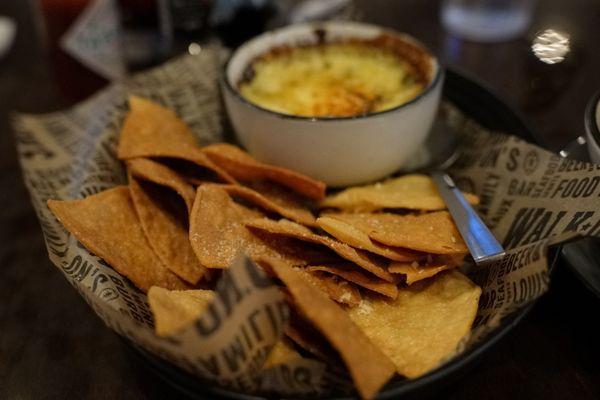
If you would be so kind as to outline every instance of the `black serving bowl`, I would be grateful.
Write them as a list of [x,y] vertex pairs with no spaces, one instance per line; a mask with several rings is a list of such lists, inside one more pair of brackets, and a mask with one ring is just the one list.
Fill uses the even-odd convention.
[[[542,144],[526,125],[521,117],[496,95],[475,80],[450,69],[446,73],[446,79],[443,90],[444,99],[451,102],[467,115],[488,129],[503,131],[533,143]],[[535,304],[533,302],[504,319],[498,328],[481,341],[447,363],[417,379],[399,379],[389,382],[378,395],[378,399],[405,398],[420,398],[434,393],[464,375],[493,346],[525,318]],[[152,371],[179,391],[194,399],[217,398],[246,399],[260,399],[261,397],[235,392],[215,386],[183,371],[177,367],[153,355],[136,345],[127,342],[134,352]],[[548,256],[551,271],[560,252],[558,246],[550,249]]]

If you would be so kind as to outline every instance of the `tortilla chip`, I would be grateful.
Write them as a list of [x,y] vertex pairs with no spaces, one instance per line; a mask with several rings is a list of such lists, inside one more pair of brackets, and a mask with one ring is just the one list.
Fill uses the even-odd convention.
[[195,197],[195,189],[189,184],[178,174],[167,166],[146,158],[138,158],[127,161],[127,166],[132,175],[137,178],[152,182],[156,184],[170,188],[181,196],[185,203],[189,214]]
[[206,269],[201,265],[194,252],[189,241],[188,224],[188,213],[182,200],[170,189],[147,182],[141,183],[130,175],[129,186],[132,200],[145,235],[151,247],[165,266],[184,280],[192,284],[197,284],[206,273]]
[[442,271],[450,269],[455,267],[442,263],[424,265],[420,265],[416,262],[409,263],[407,262],[392,262],[388,268],[388,272],[403,274],[405,277],[406,284],[410,285],[418,281],[432,277]]
[[255,188],[257,189],[236,185],[217,185],[235,197],[240,197],[268,211],[274,212],[284,217],[304,225],[311,226],[316,226],[315,218],[308,208],[292,195],[276,188],[273,185],[263,184]]
[[233,177],[242,181],[251,181],[268,180],[282,185],[311,199],[320,200],[324,198],[326,185],[322,181],[315,180],[297,172],[288,169],[259,162],[238,147],[227,143],[220,143],[207,146],[201,150],[215,163],[226,171]]
[[128,100],[130,110],[127,115],[124,122],[118,149],[119,158],[125,158],[140,157],[139,151],[143,151],[146,146],[153,148],[158,145],[164,147],[168,147],[172,142],[191,147],[197,147],[198,145],[193,133],[185,123],[172,111],[155,102],[148,99],[132,95]]
[[274,346],[271,350],[264,363],[262,367],[263,369],[267,369],[279,365],[284,365],[303,357],[293,348],[292,342],[291,344],[287,338],[281,338]]
[[399,293],[396,284],[382,280],[357,268],[354,264],[347,262],[343,263],[324,265],[312,265],[306,268],[310,272],[320,271],[332,274],[342,278],[357,285],[388,297],[395,299]]
[[441,255],[435,255],[431,257],[431,260],[427,259],[429,264],[435,263],[442,264],[446,264],[451,268],[455,267],[459,267],[465,264],[465,258],[469,253],[466,252],[464,253],[447,254]]
[[467,253],[468,249],[456,227],[449,213],[444,211],[415,215],[402,215],[386,213],[327,214],[327,216],[344,222],[367,234],[371,239],[389,246],[405,248],[432,254],[450,254]]
[[152,250],[145,236],[129,194],[129,188],[125,186],[120,186],[88,197],[82,200],[48,200],[48,206],[52,212],[68,231],[76,237],[85,247],[112,266],[116,271],[128,278],[141,290],[145,292],[152,286],[158,286],[170,289],[187,289],[188,285],[163,265],[159,259]]
[[121,160],[143,157],[166,157],[186,160],[213,172],[225,182],[236,183],[235,179],[231,177],[228,173],[211,161],[201,150],[191,130],[176,114],[162,106],[149,100],[135,96],[130,96],[129,101],[130,110],[124,121],[118,145],[118,156]]
[[401,248],[388,246],[383,244],[372,241],[366,233],[343,221],[325,216],[317,219],[318,226],[331,235],[340,241],[354,247],[374,253],[395,261],[417,261],[425,257],[424,254]]
[[347,311],[349,316],[363,331],[394,363],[399,373],[409,378],[416,378],[436,368],[443,362],[456,355],[461,342],[467,338],[477,312],[481,289],[457,271],[451,271],[439,275],[436,279],[420,282],[406,288],[401,288],[397,300],[387,301],[379,299],[364,299],[360,306]]
[[298,272],[299,272],[305,281],[316,287],[328,295],[333,300],[339,303],[344,304],[350,307],[355,307],[360,303],[361,299],[360,293],[356,287],[345,280],[341,280],[330,274],[324,274],[320,271],[315,269],[308,269],[301,267],[293,267]]
[[[330,263],[335,263],[344,260],[334,252],[323,246],[301,241],[294,238],[257,230],[250,230],[252,234],[259,238],[261,242],[272,250],[272,253],[267,253],[267,255],[276,256],[286,262],[293,266],[306,266],[311,264]],[[255,253],[255,257],[261,255]]]
[[[350,188],[328,197],[321,202],[321,207],[328,207],[341,209],[346,211],[361,212],[370,212],[386,208],[395,209],[407,209],[429,211],[443,210],[447,207],[439,194],[434,182],[428,175],[411,174],[368,185]],[[469,203],[475,205],[479,203],[478,197],[469,193],[463,193]]]
[[190,218],[190,240],[193,249],[201,263],[209,268],[228,268],[238,253],[252,246],[260,245],[260,241],[244,226],[244,222],[263,216],[260,212],[245,207],[234,202],[224,190],[207,185],[198,187]]
[[195,187],[205,184],[215,183],[212,181],[205,179],[187,176],[186,177],[186,181],[193,186],[195,186]]
[[205,308],[214,297],[214,292],[210,290],[186,290],[182,291],[174,290],[170,291],[159,287],[151,287],[148,293],[148,302],[154,317],[156,334],[162,337],[169,336],[179,331],[194,322],[202,313]]
[[324,246],[332,250],[344,259],[349,260],[375,275],[389,282],[393,282],[394,278],[387,270],[387,262],[380,259],[364,251],[355,249],[345,244],[325,236],[315,234],[307,228],[303,226],[287,220],[274,221],[264,218],[247,221],[246,226],[250,228],[266,231],[271,233],[295,238],[299,240],[317,244]]
[[267,263],[285,285],[289,291],[297,308],[329,342],[339,353],[350,373],[360,394],[364,398],[373,398],[379,390],[393,375],[395,371],[394,365],[377,347],[373,345],[362,331],[353,323],[346,313],[322,292],[304,281],[298,272],[278,260],[268,259],[262,259],[259,263]]
[[344,364],[339,355],[328,342],[325,337],[300,315],[292,309],[290,319],[284,329],[285,335],[300,348],[333,366]]
[[234,202],[224,190],[214,185],[205,185],[198,188],[190,219],[190,239],[193,249],[202,265],[211,268],[227,268],[239,252],[244,251],[252,258],[266,255],[284,260],[291,265],[306,265],[317,260],[332,260],[331,255],[318,249],[298,245],[295,241],[272,235],[257,235],[245,227],[245,223],[263,216],[260,212],[248,208]]

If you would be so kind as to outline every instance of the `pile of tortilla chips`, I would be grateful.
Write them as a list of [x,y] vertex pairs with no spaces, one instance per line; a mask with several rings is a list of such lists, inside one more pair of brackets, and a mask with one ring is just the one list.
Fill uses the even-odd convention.
[[[409,175],[366,186],[348,189],[325,198],[326,185],[294,171],[261,163],[234,145],[223,143],[199,147],[190,129],[172,112],[146,99],[131,97],[117,152],[127,168],[130,185],[113,188],[80,200],[48,201],[50,210],[81,243],[147,294],[154,316],[157,335],[168,336],[183,329],[197,317],[212,298],[218,277],[242,251],[280,283],[292,310],[286,333],[265,362],[264,368],[302,357],[314,357],[347,369],[362,397],[371,398],[396,374],[412,379],[425,374],[456,354],[462,341],[468,337],[478,306],[481,290],[457,270],[469,252],[429,177],[421,175]],[[467,194],[468,200],[476,205],[477,197]]]

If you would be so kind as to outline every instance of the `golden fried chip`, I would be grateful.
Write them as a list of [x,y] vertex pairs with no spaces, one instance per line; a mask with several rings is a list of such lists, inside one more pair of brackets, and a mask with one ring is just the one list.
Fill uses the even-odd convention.
[[190,218],[190,240],[193,249],[201,263],[209,268],[228,268],[238,253],[252,246],[260,245],[259,240],[244,226],[245,222],[263,215],[256,211],[235,203],[224,190],[207,185],[198,187]]
[[353,247],[368,251],[396,261],[417,261],[425,257],[425,254],[420,253],[406,249],[388,246],[383,244],[372,241],[366,233],[343,221],[325,216],[317,219],[318,226],[331,235],[340,241]]
[[389,246],[400,247],[433,254],[449,254],[466,253],[468,250],[449,213],[444,211],[415,215],[402,215],[386,213],[327,214],[328,217],[345,222],[368,235],[373,240]]
[[466,252],[464,253],[456,253],[452,254],[434,255],[430,261],[428,257],[428,264],[437,263],[442,264],[447,264],[450,268],[462,266],[465,262],[465,257],[470,253]]
[[148,302],[154,317],[156,334],[163,337],[171,335],[179,331],[193,322],[200,316],[205,308],[214,297],[214,292],[210,290],[168,290],[153,286],[148,292]]
[[83,245],[93,253],[102,258],[118,272],[131,280],[135,286],[145,292],[152,286],[158,286],[170,289],[187,289],[188,285],[163,265],[159,259],[152,250],[145,236],[132,203],[128,187],[120,186],[88,197],[82,200],[69,200],[65,201],[53,200],[48,200],[48,206],[52,212],[71,234],[77,238]]
[[129,170],[134,177],[152,182],[156,184],[170,188],[181,196],[185,203],[189,214],[195,197],[195,191],[192,186],[185,181],[181,176],[167,166],[146,158],[135,158],[127,161],[127,166]]
[[[338,254],[323,246],[301,241],[294,238],[270,233],[265,231],[255,230],[251,230],[252,234],[259,238],[263,244],[271,249],[271,256],[278,255],[284,261],[293,266],[304,266],[312,264],[329,263],[339,262],[343,260]],[[255,253],[254,257],[259,256],[261,253]]]
[[298,272],[278,260],[268,259],[261,259],[259,263],[267,263],[285,285],[289,291],[297,308],[329,342],[339,353],[350,373],[360,394],[364,398],[373,398],[379,390],[391,377],[395,371],[394,365],[366,336],[351,320],[346,313],[322,292],[304,281]]
[[[411,174],[364,186],[350,188],[328,197],[321,202],[321,206],[341,209],[346,211],[363,212],[368,212],[386,208],[422,210],[427,211],[443,210],[447,207],[439,194],[435,184],[429,176],[418,174]],[[479,203],[478,197],[469,193],[463,193],[468,201],[474,205]]]
[[399,373],[409,378],[416,378],[434,369],[457,353],[459,345],[468,336],[477,311],[481,289],[457,271],[451,271],[441,274],[434,279],[417,283],[406,288],[401,288],[397,299],[393,301],[363,298],[363,303],[358,307],[347,310],[350,317],[363,331],[394,363]]
[[265,255],[283,259],[291,265],[306,265],[317,260],[332,260],[330,255],[316,249],[301,246],[286,238],[277,237],[272,235],[258,235],[245,228],[245,223],[263,216],[260,212],[248,208],[234,202],[224,190],[214,185],[203,185],[198,188],[190,219],[190,239],[193,249],[202,265],[211,268],[227,268],[239,252],[244,251],[252,258]]
[[316,287],[328,295],[333,300],[339,303],[352,307],[357,306],[361,300],[361,295],[357,288],[346,280],[341,280],[329,274],[323,274],[320,270],[314,269],[308,269],[301,267],[293,267],[307,282]]
[[206,270],[197,258],[190,244],[188,229],[188,213],[183,201],[173,192],[169,189],[149,183],[139,183],[136,178],[129,176],[129,187],[134,206],[147,239],[151,247],[165,266],[184,280],[192,284],[197,284],[204,275]]
[[253,188],[230,184],[226,185],[218,185],[223,189],[227,191],[231,196],[244,198],[244,199],[257,205],[266,210],[274,212],[284,217],[304,225],[311,226],[315,226],[315,218],[308,208],[306,207],[292,195],[276,188],[272,185],[263,184],[256,187],[257,191]]
[[343,263],[324,265],[312,265],[306,268],[309,271],[321,271],[336,275],[344,279],[357,285],[391,298],[394,299],[398,296],[398,289],[396,284],[385,281],[370,274],[364,272],[364,270],[358,269],[354,264],[347,262]]
[[120,158],[127,158],[138,157],[147,145],[153,148],[157,145],[167,147],[174,142],[183,145],[194,147],[198,145],[196,140],[192,132],[189,128],[174,112],[153,101],[137,96],[130,96],[128,100],[130,110],[125,119],[118,150]]
[[271,350],[264,363],[262,369],[267,369],[279,365],[284,365],[303,357],[295,350],[294,350],[293,346],[289,341],[289,339],[281,338],[274,346]]
[[212,171],[225,182],[236,183],[235,179],[231,177],[228,173],[211,161],[201,150],[193,134],[187,125],[174,113],[158,104],[146,99],[135,96],[130,96],[129,101],[130,110],[124,121],[118,145],[118,156],[121,160],[143,157],[163,157],[181,159],[191,162],[202,168]]
[[375,275],[389,282],[393,282],[394,278],[387,270],[387,261],[381,260],[365,251],[355,249],[345,244],[325,236],[315,234],[307,228],[303,226],[287,220],[274,221],[266,218],[252,220],[247,222],[245,226],[255,229],[266,231],[270,233],[291,237],[304,241],[321,245],[326,247],[332,250],[344,259],[349,260]]
[[300,348],[322,360],[332,365],[339,365],[343,364],[338,354],[327,341],[323,335],[301,316],[292,310],[289,320],[284,329],[285,335]]
[[420,265],[416,262],[408,263],[410,262],[392,262],[388,268],[388,272],[403,274],[406,278],[406,283],[410,285],[418,281],[432,277],[442,271],[453,268],[453,266],[443,263]]
[[284,328],[284,333],[296,346],[313,355],[317,358],[325,362],[333,368],[340,369],[344,369],[344,362],[337,351],[332,346],[324,335],[315,327],[313,323],[306,319],[297,306],[291,295],[287,294],[287,301],[289,308],[289,318],[287,323]]
[[196,187],[204,184],[215,183],[212,181],[200,178],[192,177],[186,177],[186,181],[190,184]]
[[288,169],[259,162],[238,147],[227,143],[220,143],[207,146],[201,150],[215,163],[226,171],[233,177],[242,181],[252,181],[267,180],[278,183],[307,197],[317,200],[324,199],[326,185],[322,181],[315,180],[297,172]]

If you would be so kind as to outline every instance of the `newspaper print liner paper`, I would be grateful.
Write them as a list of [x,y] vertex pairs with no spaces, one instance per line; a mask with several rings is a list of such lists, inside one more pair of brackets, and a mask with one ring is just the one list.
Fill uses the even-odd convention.
[[[147,350],[200,377],[237,391],[291,395],[327,394],[331,387],[340,388],[345,385],[320,362],[305,359],[258,373],[258,368],[281,333],[287,314],[279,292],[250,264],[240,259],[219,285],[219,293],[212,306],[191,326],[172,339],[156,337],[146,297],[100,259],[91,254],[63,229],[47,209],[46,200],[82,198],[125,182],[124,169],[115,156],[120,125],[126,112],[126,98],[130,94],[148,97],[174,110],[195,132],[201,145],[222,140],[223,115],[218,88],[220,49],[206,47],[199,55],[181,57],[160,67],[113,84],[96,95],[66,111],[42,115],[17,115],[13,122],[23,174],[43,231],[50,259],[111,329]],[[503,318],[543,294],[548,288],[547,245],[577,234],[598,235],[600,231],[600,166],[568,161],[516,138],[487,131],[446,103],[441,116],[462,135],[464,153],[451,171],[459,186],[482,197],[481,214],[509,250],[503,260],[469,274],[483,289],[473,333],[462,345],[460,350],[468,350],[494,330]],[[211,319],[220,321],[215,329],[208,331],[202,329]],[[247,340],[248,333],[258,331],[253,340]]]

